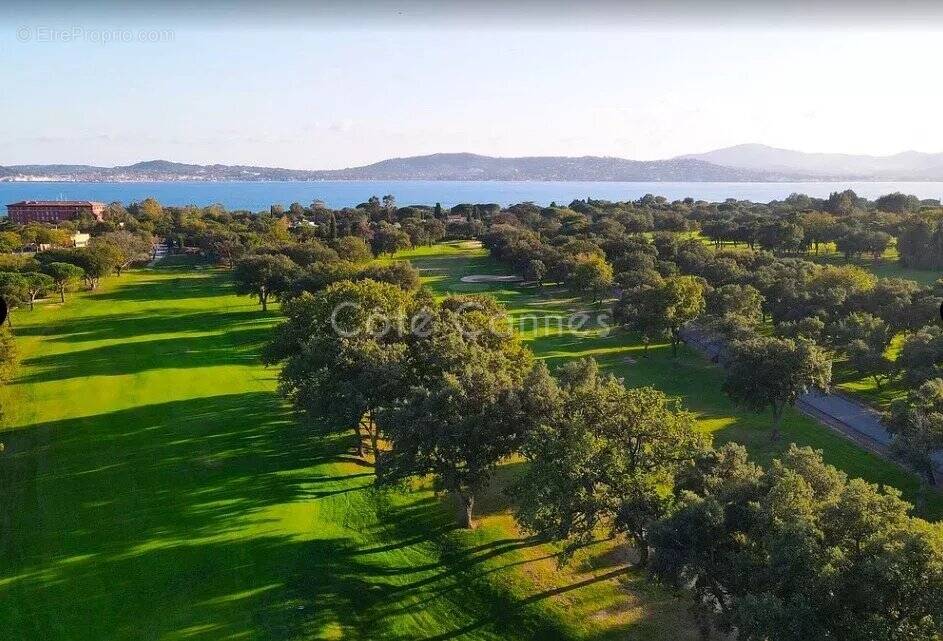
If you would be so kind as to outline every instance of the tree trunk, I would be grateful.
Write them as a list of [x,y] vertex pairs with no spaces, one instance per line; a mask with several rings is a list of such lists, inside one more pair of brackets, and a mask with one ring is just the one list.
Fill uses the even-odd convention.
[[34,311],[34,304],[35,298],[34,296],[30,296],[30,300],[29,307],[30,311]]
[[362,428],[360,423],[358,422],[354,429],[356,436],[357,457],[364,458],[365,454],[363,444]]
[[712,638],[712,625],[706,616],[702,615],[698,616],[696,615],[699,637],[703,641],[710,641]]
[[647,541],[640,534],[633,533],[633,537],[637,552],[639,556],[638,566],[642,568],[647,567],[650,556],[650,550]]
[[465,529],[474,529],[475,525],[473,519],[474,497],[473,495],[466,495],[461,492],[457,493],[460,502],[459,519],[459,526]]
[[63,287],[61,288],[60,289],[60,293],[61,303],[64,303],[65,301],[64,296],[64,292],[65,288]]
[[773,421],[771,435],[771,439],[773,442],[780,440],[780,428],[784,410],[785,409],[774,404],[773,407]]
[[262,304],[262,311],[265,312],[267,311],[267,298],[268,294],[263,289],[259,295],[261,306]]
[[927,465],[925,473],[928,483],[930,487],[936,487],[937,483],[934,468],[934,464],[931,460]]
[[375,423],[370,416],[368,420],[367,432],[370,439],[371,448],[374,458],[374,469],[377,482],[382,478],[382,469],[381,452],[379,446],[379,434]]

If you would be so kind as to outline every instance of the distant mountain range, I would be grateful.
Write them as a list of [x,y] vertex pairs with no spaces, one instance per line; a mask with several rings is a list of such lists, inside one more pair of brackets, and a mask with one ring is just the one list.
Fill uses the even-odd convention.
[[927,153],[908,151],[888,156],[878,156],[825,153],[808,153],[776,148],[757,144],[745,144],[698,154],[682,156],[678,159],[694,159],[726,167],[783,175],[802,174],[818,179],[897,180],[928,181],[943,180],[943,153]]
[[707,182],[768,182],[849,180],[862,181],[943,181],[943,153],[931,154],[911,151],[889,156],[808,153],[748,144],[663,160],[639,161],[610,157],[584,156],[580,157],[546,156],[502,158],[465,153],[443,153],[385,160],[365,166],[336,170],[303,170],[237,165],[195,165],[156,160],[115,167],[101,167],[85,165],[24,165],[0,166],[0,181],[148,182],[177,181],[310,181],[339,180],[574,181]]

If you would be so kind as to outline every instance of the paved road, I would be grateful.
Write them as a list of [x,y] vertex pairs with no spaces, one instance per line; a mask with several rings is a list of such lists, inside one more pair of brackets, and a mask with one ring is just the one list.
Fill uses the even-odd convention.
[[[813,390],[800,397],[796,405],[797,409],[828,426],[845,434],[860,444],[885,457],[892,457],[889,447],[893,438],[882,421],[881,414],[866,404],[840,394],[832,393],[827,394],[819,390]],[[720,363],[724,360],[725,346],[722,341],[707,335],[693,327],[682,329],[682,336],[687,344],[708,356],[714,362]],[[943,451],[939,451],[934,457],[938,469],[943,473]]]

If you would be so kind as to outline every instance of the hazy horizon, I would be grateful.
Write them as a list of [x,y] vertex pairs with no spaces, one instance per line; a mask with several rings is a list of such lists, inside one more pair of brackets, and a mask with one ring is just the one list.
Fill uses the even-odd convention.
[[[911,153],[930,154],[943,154],[943,150],[935,151],[921,151],[906,149],[887,154],[852,154],[841,151],[804,150],[775,147],[761,143],[742,143],[723,148],[705,149],[675,155],[670,157],[645,159],[629,158],[622,156],[605,156],[607,157],[631,160],[670,160],[676,158],[701,155],[710,152],[749,146],[766,147],[778,151],[797,152],[814,155],[844,155],[870,157],[880,159]],[[133,165],[150,162],[170,162],[178,164],[211,165],[250,165],[254,163],[242,163],[228,162],[224,159],[207,162],[192,162],[186,159],[146,157],[128,163],[112,164],[100,164],[77,162],[64,163],[53,160],[42,162],[16,163],[6,163],[0,162],[0,166],[12,167],[21,166],[44,166],[60,165],[93,166],[108,168]],[[571,158],[590,157],[604,157],[591,154],[543,154],[539,156],[520,154],[499,156],[463,150],[452,151],[446,150],[406,156],[390,156],[367,161],[359,165],[339,168],[341,169],[369,165],[384,161],[438,155],[469,155],[508,159],[531,157],[567,157]],[[292,169],[316,171],[333,168],[321,167],[290,167],[254,164],[256,166],[277,169]]]

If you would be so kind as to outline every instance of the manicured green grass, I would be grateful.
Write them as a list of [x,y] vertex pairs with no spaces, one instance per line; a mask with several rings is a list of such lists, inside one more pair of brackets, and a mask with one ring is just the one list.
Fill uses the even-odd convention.
[[[98,292],[76,294],[64,305],[46,301],[33,313],[16,311],[13,322],[24,361],[18,380],[0,391],[3,410],[0,466],[0,637],[25,640],[106,639],[694,639],[685,604],[651,586],[640,572],[626,568],[625,550],[606,541],[581,552],[570,566],[557,568],[556,549],[523,537],[515,528],[502,489],[520,469],[514,462],[503,467],[493,492],[481,500],[480,528],[472,532],[455,531],[449,504],[423,484],[408,492],[375,493],[369,466],[351,456],[351,438],[299,425],[274,393],[275,373],[258,365],[258,348],[279,316],[261,313],[250,299],[231,296],[226,273],[182,264],[107,279]],[[918,495],[916,480],[797,413],[787,416],[784,444],[770,444],[765,417],[735,410],[720,393],[720,371],[690,351],[674,361],[665,345],[654,345],[646,358],[634,335],[608,334],[596,327],[556,332],[537,325],[540,318],[593,308],[563,292],[460,283],[461,275],[506,271],[475,244],[453,243],[406,253],[436,291],[488,291],[510,307],[529,345],[552,364],[589,354],[633,385],[651,384],[682,397],[716,439],[745,441],[758,458],[766,461],[791,440],[824,449],[827,459],[854,475],[902,487],[911,499]],[[926,513],[941,515],[939,497],[929,497]]]
[[[671,358],[670,345],[651,345],[646,357],[638,336],[621,332],[609,332],[595,327],[558,331],[559,322],[545,329],[542,322],[523,321],[523,335],[535,353],[553,365],[575,357],[593,356],[606,368],[624,379],[627,385],[650,385],[683,398],[686,406],[698,414],[700,424],[718,443],[733,441],[745,444],[758,461],[766,462],[781,452],[792,442],[822,450],[827,461],[853,476],[900,488],[908,499],[920,505],[924,515],[933,518],[943,518],[943,495],[925,492],[916,476],[866,451],[847,439],[797,411],[788,410],[784,419],[782,441],[773,444],[769,437],[769,416],[756,414],[736,408],[721,391],[723,371],[692,350],[684,348],[678,359]],[[505,304],[516,318],[540,319],[548,315],[565,316],[578,311],[597,311],[589,304],[562,290],[538,290],[498,285],[460,283],[460,276],[475,273],[507,273],[506,269],[488,256],[486,251],[469,244],[440,245],[438,253],[415,258],[412,263],[430,277],[430,284],[440,292],[487,292]]]
[[[844,392],[857,397],[877,409],[888,412],[892,403],[896,400],[906,397],[910,387],[904,378],[900,376],[879,388],[873,377],[865,376],[850,366],[844,358],[833,363],[833,381],[837,388]],[[903,345],[905,334],[899,334],[892,339],[890,346],[884,354],[892,360],[896,360]]]
[[915,269],[902,266],[898,261],[898,253],[895,246],[888,248],[880,259],[862,258],[847,261],[844,256],[830,247],[824,245],[822,250],[819,254],[809,253],[808,258],[813,261],[823,264],[841,265],[851,263],[871,272],[879,278],[898,278],[915,281],[925,285],[933,285],[937,279],[943,277],[943,273],[932,270]]
[[[65,305],[45,301],[33,313],[17,311],[13,319],[24,362],[18,380],[1,390],[0,468],[0,638],[23,641],[229,639],[694,639],[685,605],[648,584],[640,573],[626,569],[622,550],[608,541],[583,551],[571,566],[559,570],[554,549],[519,535],[500,489],[518,470],[514,463],[502,468],[495,492],[481,500],[481,526],[473,532],[455,531],[449,504],[423,485],[410,492],[375,493],[370,465],[351,457],[352,438],[299,425],[274,393],[275,373],[258,365],[258,348],[279,316],[261,313],[250,299],[230,295],[227,273],[183,264],[106,279],[99,291],[73,295]],[[495,269],[479,252],[452,246],[416,251],[416,258],[440,287],[458,277],[458,268]]]

